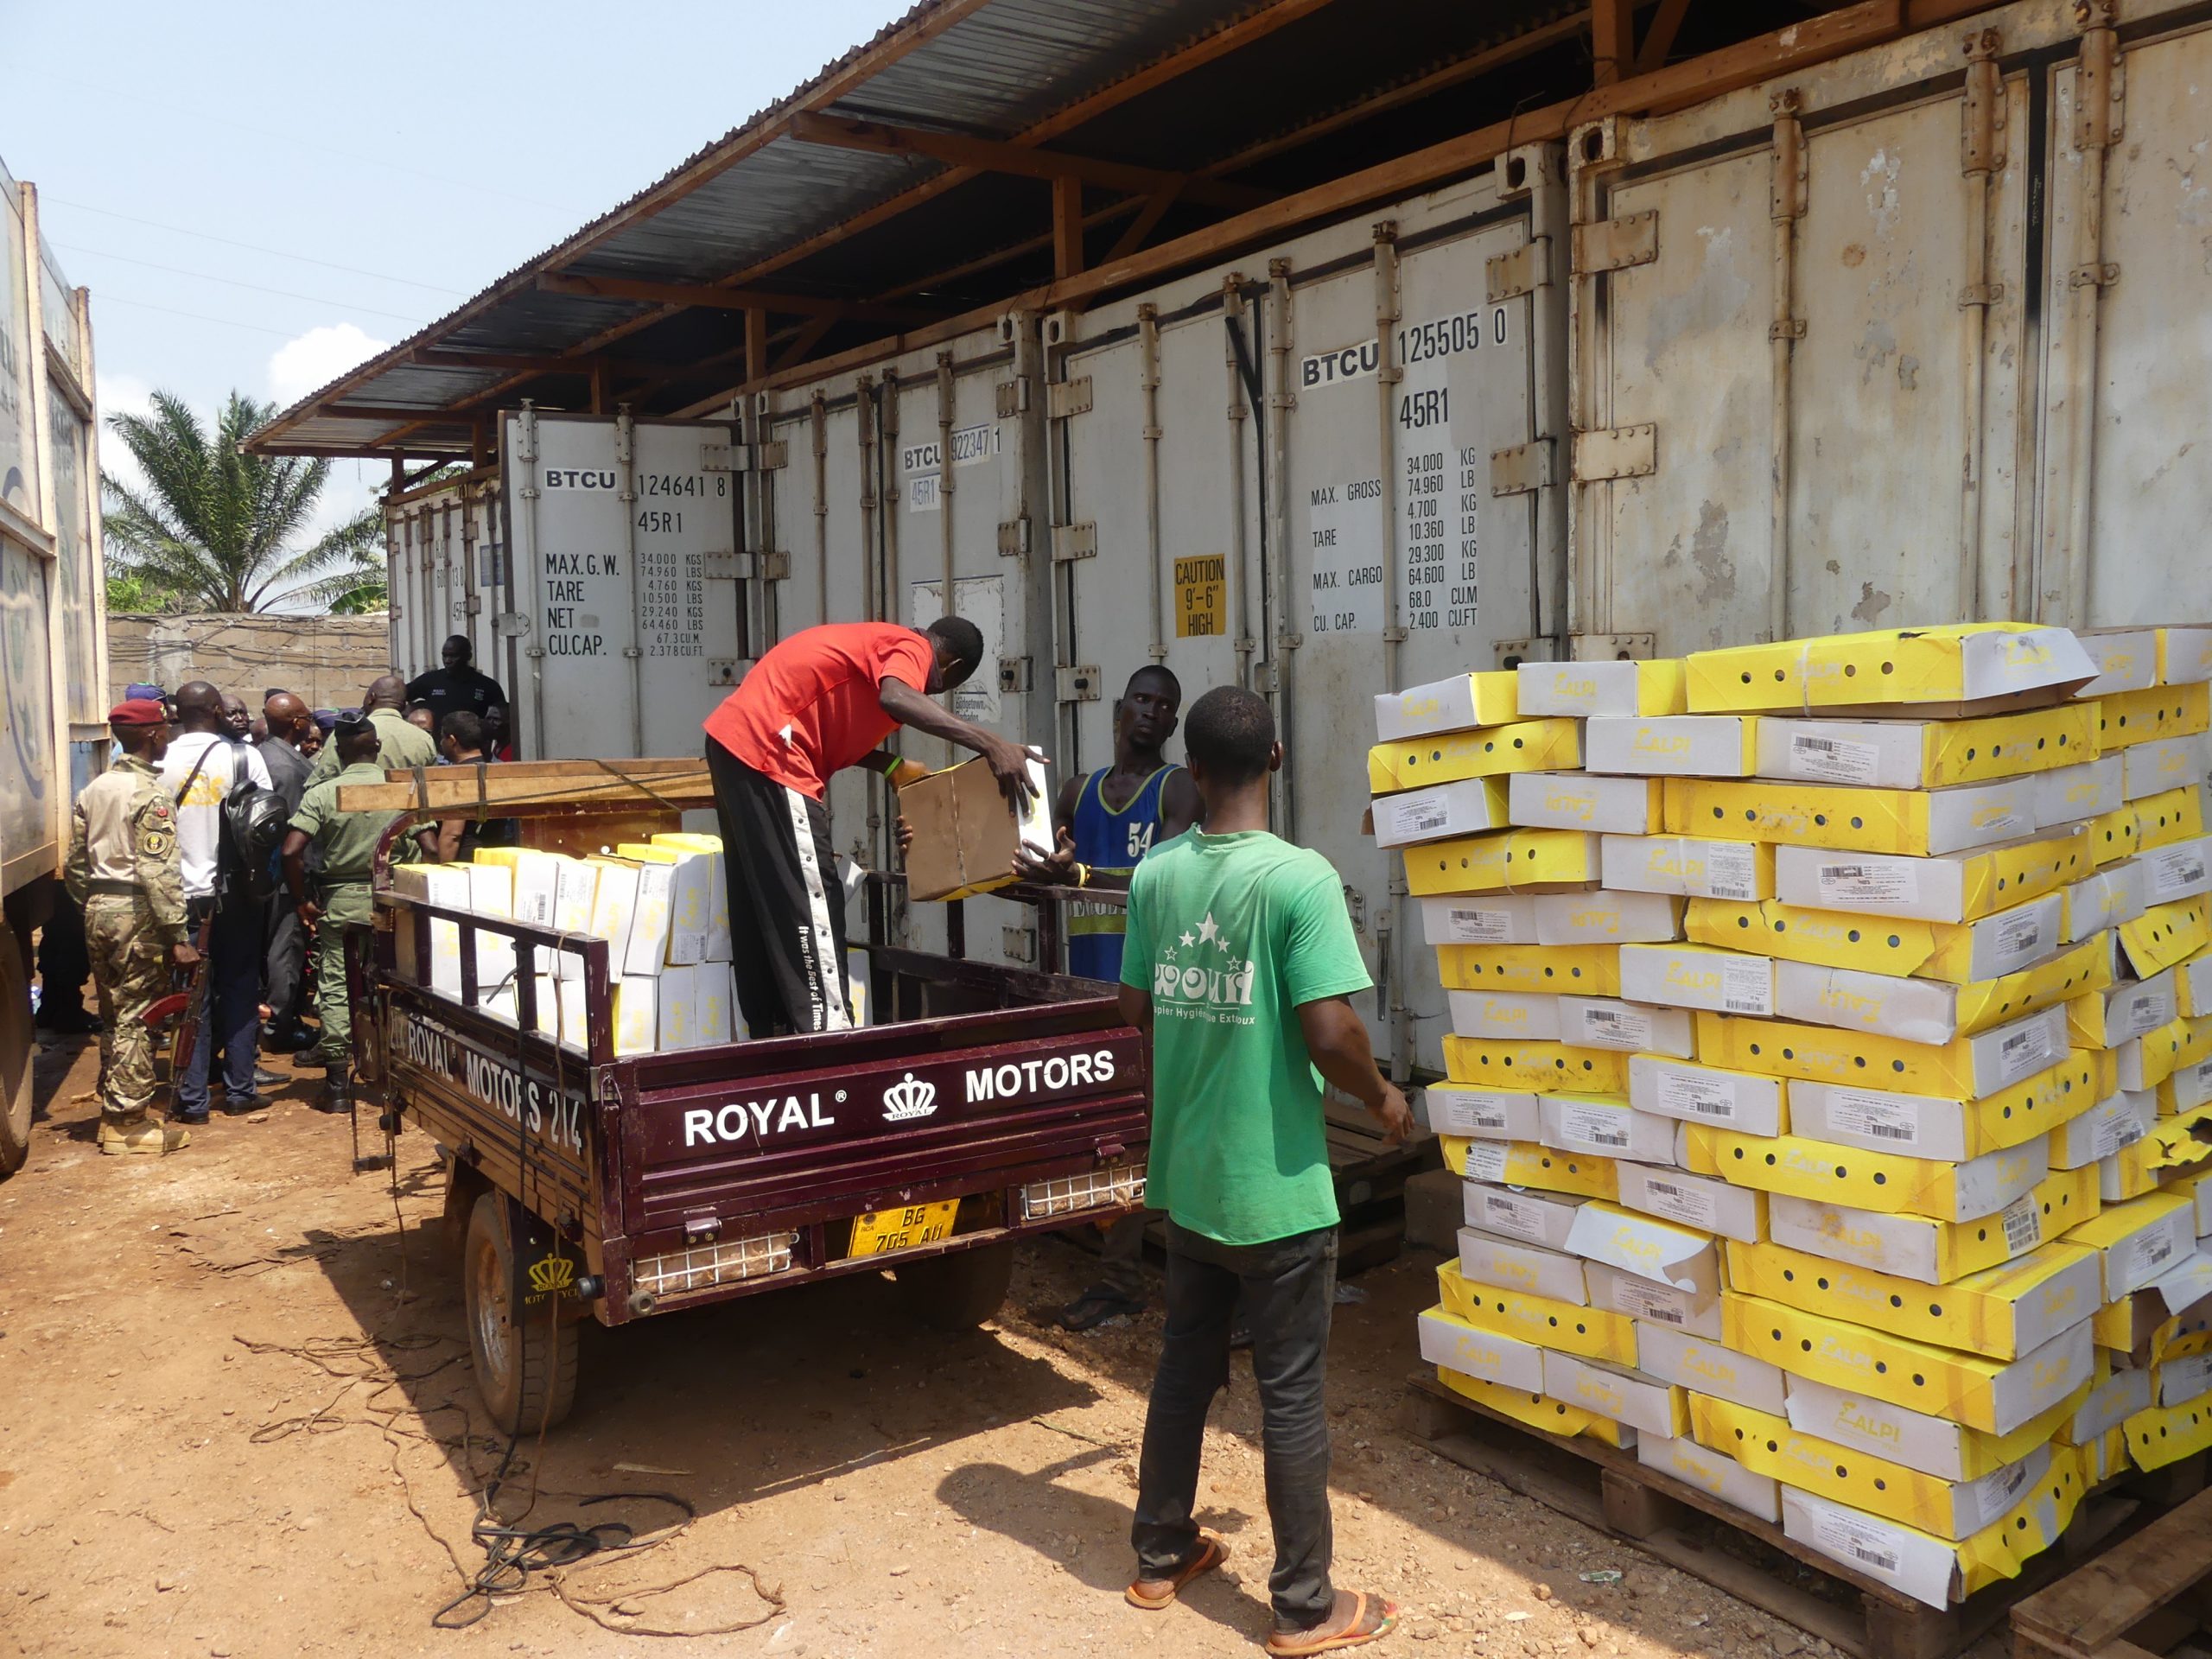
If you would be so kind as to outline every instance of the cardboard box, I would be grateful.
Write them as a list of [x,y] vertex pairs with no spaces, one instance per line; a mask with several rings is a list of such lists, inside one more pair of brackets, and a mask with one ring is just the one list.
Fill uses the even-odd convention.
[[[422,963],[417,955],[418,931],[413,917],[401,916],[394,925],[397,968],[403,981],[425,985],[435,995],[458,1001],[461,995],[460,928],[456,922],[431,918],[429,923],[429,962]],[[388,888],[395,895],[434,906],[463,912],[470,910],[471,879],[465,866],[402,863],[391,866]]]
[[1677,1126],[1672,1120],[1635,1113],[1624,1096],[1541,1095],[1541,1144],[1560,1152],[1668,1165],[1674,1163]]
[[1534,899],[1536,943],[1546,946],[1663,942],[1681,938],[1684,899],[1656,893],[1599,891],[1536,895]]
[[1571,720],[1526,720],[1475,730],[1449,732],[1379,743],[1369,751],[1370,794],[1380,796],[1439,783],[1527,772],[1572,771],[1580,765],[1580,722]]
[[594,868],[594,895],[588,931],[608,943],[608,959],[613,975],[622,975],[627,961],[632,924],[636,907],[638,872],[642,867],[632,861],[594,857],[585,861]]
[[1692,1440],[1640,1433],[1635,1451],[1639,1462],[1774,1525],[1780,1521],[1780,1488],[1770,1478],[1755,1474],[1722,1453],[1700,1446]]
[[1637,1109],[1691,1122],[1722,1125],[1752,1135],[1779,1135],[1789,1127],[1783,1083],[1772,1077],[1640,1054],[1629,1062],[1629,1097]]
[[2122,692],[2140,690],[2158,683],[2158,633],[2155,627],[2117,627],[2075,631],[2077,639],[2099,670],[2096,677],[2075,693],[2078,699],[2090,700]]
[[1631,1001],[1681,1007],[1754,1015],[1775,1014],[1773,963],[1768,958],[1692,944],[1630,944],[1620,949],[1620,994]]
[[1773,893],[1783,903],[1803,908],[1958,924],[1979,918],[2054,891],[2091,874],[2094,868],[2088,833],[2075,830],[1967,854],[1933,857],[1864,854],[1846,857],[1822,849],[1785,846],[1773,849]]
[[1866,789],[1798,783],[1669,779],[1665,792],[1665,822],[1669,833],[1709,834],[1723,827],[1759,841],[1868,853],[1927,856],[1983,848],[2035,832],[2032,782],[2022,779],[1924,791]]
[[1427,897],[1420,899],[1425,943],[1435,948],[1452,944],[1532,944],[1539,943],[1535,919],[1536,897],[1526,895]]
[[1017,816],[990,770],[979,757],[926,776],[898,791],[898,810],[914,832],[905,861],[910,899],[938,902],[988,892],[1015,880],[1012,866],[1017,852],[1026,845],[1042,855],[1052,851],[1051,792],[1042,762],[1029,762],[1028,779],[1035,791]]
[[660,986],[658,976],[623,976],[614,978],[612,988],[614,1052],[618,1058],[655,1052],[659,1034],[658,996]]
[[553,927],[560,855],[521,847],[479,848],[473,857],[476,864],[505,866],[512,871],[512,919],[538,927]]
[[2114,1303],[2163,1276],[2195,1251],[2195,1209],[2190,1198],[2177,1193],[2156,1192],[2112,1207],[2069,1230],[2069,1240],[2098,1252],[2101,1264],[2103,1303]]
[[1909,1408],[1997,1435],[2008,1434],[2067,1399],[2092,1378],[2094,1351],[2089,1323],[2084,1320],[2014,1360],[2002,1361],[1920,1343],[1884,1330],[1828,1318],[1732,1291],[1722,1297],[1723,1324],[1728,1345],[1770,1360],[1791,1375]]
[[1524,713],[1586,718],[1592,716],[1662,716],[1686,713],[1683,662],[1677,658],[1642,661],[1604,660],[1599,661],[1523,663],[1518,666],[1520,706]]
[[1544,1394],[1643,1432],[1678,1438],[1688,1431],[1688,1417],[1686,1390],[1623,1369],[1576,1357],[1552,1348],[1543,1351]]
[[2065,943],[2074,943],[2102,931],[2114,929],[2141,916],[2146,906],[2142,861],[2131,859],[2113,863],[2059,890],[2065,905],[2062,937]]
[[1633,1366],[1637,1353],[1636,1326],[1627,1317],[1579,1303],[1465,1279],[1455,1260],[1447,1260],[1437,1268],[1440,1302],[1446,1312],[1472,1325],[1536,1345]]
[[669,959],[672,938],[673,902],[678,868],[673,863],[631,861],[637,873],[621,969],[625,974],[644,976],[657,974]]
[[1446,1166],[1469,1180],[1592,1197],[1614,1198],[1618,1189],[1611,1158],[1565,1152],[1522,1142],[1473,1141],[1447,1135],[1439,1137]]
[[1600,869],[1605,888],[1619,892],[1749,900],[1772,897],[1776,887],[1775,849],[1748,841],[1710,839],[1698,836],[1607,835],[1602,837]]
[[1766,1235],[1765,1195],[1755,1190],[1735,1186],[1719,1179],[1686,1173],[1675,1167],[1653,1167],[1625,1161],[1616,1167],[1621,1206],[1726,1238],[1756,1240]]
[[1454,945],[1438,948],[1440,983],[1448,990],[1503,992],[1511,990],[1556,995],[1575,992],[1594,995],[1615,995],[1619,991],[1618,947],[1605,945],[1546,947],[1514,945]]
[[1567,1249],[1585,1260],[1668,1286],[1700,1301],[1717,1297],[1720,1290],[1719,1248],[1708,1234],[1672,1225],[1605,1201],[1593,1201],[1583,1206],[1571,1229]]
[[1790,1085],[1792,1128],[1809,1140],[1916,1158],[1961,1162],[2057,1132],[2094,1105],[2098,1070],[2094,1056],[2072,1052],[2057,1065],[1997,1093],[1975,1098],[1887,1092],[1840,1084],[1798,1081]]
[[1656,778],[1600,777],[1586,772],[1573,773],[1520,773],[1509,779],[1508,813],[1511,823],[1518,826],[1636,835],[1656,833],[1662,825],[1662,790]]
[[2111,759],[2122,766],[2122,798],[2133,802],[2180,788],[2201,787],[2212,766],[2209,765],[2207,743],[2203,734],[2157,740],[2127,747]]
[[1787,1418],[1700,1395],[1693,1412],[1693,1431],[1700,1443],[1728,1450],[1751,1469],[1946,1538],[1961,1539],[2001,1521],[2028,1489],[2047,1473],[2053,1456],[2048,1443],[2034,1446],[2016,1461],[1974,1479],[1951,1482],[1875,1452],[1800,1430]]
[[1450,1081],[1471,1086],[1555,1092],[1620,1093],[1626,1088],[1626,1057],[1617,1052],[1541,1041],[1507,1043],[1476,1040],[1448,1035],[1442,1041]]
[[2055,1172],[1995,1215],[1963,1221],[1948,1221],[1905,1213],[1884,1212],[1780,1194],[1769,1196],[1769,1238],[1786,1248],[1926,1284],[1943,1285],[2016,1259],[2096,1212],[2095,1171]]
[[2101,1275],[2094,1250],[2055,1239],[2012,1262],[1975,1273],[1939,1287],[1845,1263],[1770,1242],[1732,1243],[1726,1248],[1729,1287],[1827,1317],[1866,1325],[1936,1345],[2012,1360],[2092,1316],[2099,1304]]
[[656,1046],[660,1052],[673,1052],[699,1046],[696,1021],[699,969],[697,964],[670,964],[662,969],[657,1012],[658,1030]]
[[2212,1389],[2212,1353],[2200,1353],[2161,1362],[2155,1369],[2156,1404],[2162,1408],[2172,1408],[2201,1399]]
[[1518,721],[1516,675],[1510,670],[1459,675],[1395,693],[1376,694],[1374,699],[1377,739],[1383,743],[1433,734],[1503,725]]
[[1612,999],[1568,995],[1558,998],[1559,1039],[1577,1046],[1688,1057],[1694,1052],[1693,1022],[1688,1012]]
[[564,978],[542,973],[535,980],[536,1027],[540,1034],[556,1041],[561,1047],[582,1055],[588,1051],[588,1010],[586,983],[581,976]]
[[2202,838],[2205,831],[2204,788],[2202,784],[2194,784],[2149,795],[2130,804],[2136,815],[2138,825],[2137,852],[2143,853],[2184,841]]
[[2212,627],[2196,626],[2160,627],[2157,632],[2157,680],[2159,684],[2173,685],[2212,681]]
[[1961,985],[1783,961],[1775,969],[1775,1011],[1783,1017],[1926,1044],[1943,1044],[2036,1011],[2092,995],[2110,984],[2112,956],[2109,936],[2098,935],[2040,964],[1993,980]]
[[2071,1465],[2058,1473],[2059,1497],[2041,1484],[2027,1491],[2012,1513],[1974,1538],[1955,1543],[1785,1484],[1781,1489],[1783,1530],[1788,1538],[1940,1611],[1994,1582],[2019,1575],[2028,1560],[2056,1540],[2071,1520],[2082,1485]]
[[1471,779],[1376,798],[1370,806],[1374,838],[1378,848],[1391,849],[1459,836],[1507,827],[1505,793],[1496,779]]
[[1670,717],[1596,717],[1587,721],[1584,740],[1584,766],[1589,772],[1638,777],[1743,778],[1751,776],[1756,766],[1758,720],[1747,716],[1681,715]]
[[[651,843],[676,850],[704,854],[711,862],[705,889],[706,915],[702,961],[728,962],[733,955],[728,900],[729,889],[726,855],[719,835],[662,832],[652,836]],[[840,902],[839,895],[831,894],[831,902]]]
[[2178,967],[2144,979],[2126,981],[2073,998],[2068,1004],[2069,1040],[2084,1048],[2113,1048],[2181,1018]]
[[1587,1306],[1588,1297],[1582,1262],[1579,1257],[1520,1243],[1470,1227],[1458,1230],[1459,1266],[1462,1277],[1471,1284],[1497,1287],[1572,1306]]
[[1879,709],[1896,704],[1924,705],[1921,712],[1962,716],[2055,702],[2095,677],[2096,665],[2071,633],[2062,628],[2002,622],[1841,634],[1694,653],[1687,658],[1687,698],[1692,712]]
[[1497,1184],[1470,1180],[1465,1183],[1465,1219],[1469,1227],[1551,1251],[1564,1252],[1573,1222],[1585,1199],[1579,1196],[1528,1191],[1510,1191]]
[[2058,1439],[2077,1446],[2087,1446],[2121,1426],[2127,1417],[2151,1406],[2152,1374],[2149,1369],[2115,1369],[2093,1384],[2087,1399],[2069,1415],[2058,1433]]
[[2111,1051],[2114,1058],[2114,1078],[2119,1088],[2132,1091],[2154,1088],[2183,1071],[2194,1067],[2212,1052],[2212,1019],[2182,1019],[2131,1040]]
[[476,914],[506,920],[513,919],[514,869],[512,864],[475,861],[457,867],[466,871],[467,880],[468,908]]
[[1477,1139],[1536,1141],[1541,1135],[1540,1096],[1533,1092],[1476,1088],[1447,1083],[1429,1085],[1423,1092],[1427,1125],[1433,1133]]
[[2089,821],[2125,804],[2125,765],[2122,756],[2116,754],[2076,763],[2040,774],[2036,780],[2035,812],[2038,826],[2055,826]]
[[1860,1085],[1873,1080],[1901,1092],[1970,1098],[2002,1090],[2060,1062],[2067,1052],[2065,1010],[2056,1007],[1944,1045],[1930,1045],[1797,1022],[1761,1021],[1705,1012],[1696,1017],[1700,1058],[1718,1065],[1793,1078]]
[[[474,933],[475,976],[480,1008],[498,1001],[498,1016],[506,1024],[515,1023],[514,980],[518,959],[514,940],[484,930]],[[514,868],[511,864],[473,862],[457,867],[467,872],[469,908],[478,915],[512,920]]]
[[1637,1439],[1635,1432],[1611,1421],[1537,1392],[1520,1390],[1470,1376],[1446,1367],[1439,1367],[1439,1380],[1444,1386],[1501,1415],[1545,1433],[1567,1438],[1587,1437],[1615,1447],[1632,1450]]
[[734,977],[728,963],[710,961],[699,965],[695,983],[693,1026],[695,1046],[715,1046],[738,1040],[747,1034],[735,1010]]
[[1599,837],[1566,830],[1514,830],[1418,845],[1403,850],[1409,892],[1420,894],[1554,892],[1597,881],[1599,875]]
[[1855,721],[1763,716],[1758,723],[1755,771],[1760,778],[1904,790],[1932,789],[2045,772],[2096,757],[2094,711],[2088,703],[2071,703],[2044,709],[1976,719],[1936,721]]
[[1694,1124],[1685,1130],[1683,1164],[1689,1172],[1823,1205],[1840,1205],[1886,1214],[1905,1213],[1945,1221],[1969,1221],[1994,1214],[2028,1192],[2049,1175],[2047,1136],[1962,1162],[1943,1162],[1836,1145],[1797,1135],[1761,1138]]
[[1852,912],[1801,908],[1776,900],[1756,905],[1715,899],[1690,900],[1684,929],[1693,942],[1824,967],[1937,980],[1954,984],[1995,979],[2031,966],[2058,950],[2065,907],[2063,897],[2054,893],[1968,923],[1951,924],[1887,918],[1876,920]]
[[2212,914],[2202,898],[2147,906],[2142,916],[2115,929],[2131,969],[2137,978],[2149,978],[2191,957],[2212,944],[2212,927],[2207,927]]
[[1422,1312],[1417,1318],[1418,1350],[1424,1360],[1465,1376],[1529,1393],[1543,1391],[1542,1351],[1531,1344],[1471,1325],[1439,1306]]
[[2144,850],[2133,861],[2143,869],[2146,904],[2171,903],[2212,892],[2212,836],[2200,835]]
[[664,959],[669,965],[690,966],[704,960],[714,901],[709,892],[715,872],[715,857],[698,849],[663,846],[649,842],[620,843],[614,851],[620,858],[645,865],[667,867],[667,944]]
[[2207,1411],[2200,1402],[2193,1402],[2169,1408],[2154,1405],[2128,1419],[2125,1426],[2130,1459],[2139,1467],[2154,1471],[2212,1446],[2212,1411]]
[[1595,1262],[1586,1266],[1586,1280],[1592,1305],[1629,1315],[1643,1325],[1655,1325],[1718,1340],[1724,1334],[1722,1299],[1699,1295]]
[[[2175,1070],[2156,1085],[2159,1112],[2162,1116],[2172,1116],[2212,1103],[2212,1057]],[[2212,1225],[2200,1227],[2200,1236],[2212,1230]]]
[[2090,819],[2088,845],[2093,862],[2100,867],[2133,856],[2138,849],[2139,828],[2134,806],[2124,805]]
[[2100,749],[2107,753],[2144,743],[2204,733],[2212,723],[2212,688],[2200,683],[2169,686],[2164,685],[2098,698],[2095,704],[2099,717]]
[[1461,989],[1446,989],[1447,1007],[1452,1031],[1461,1037],[1487,1040],[1560,1039],[1561,1033],[1558,1005],[1562,999],[1552,994]]
[[1693,1392],[1778,1414],[1786,1409],[1786,1375],[1776,1366],[1712,1340],[1662,1325],[1640,1323],[1637,1328],[1639,1368],[1649,1375]]

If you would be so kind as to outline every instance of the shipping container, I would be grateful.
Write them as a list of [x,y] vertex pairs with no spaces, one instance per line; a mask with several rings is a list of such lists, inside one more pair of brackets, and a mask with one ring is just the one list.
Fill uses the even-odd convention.
[[100,550],[98,449],[89,302],[86,290],[70,288],[38,229],[37,191],[0,168],[0,743],[6,785],[0,791],[0,882],[9,926],[0,931],[0,1176],[20,1166],[27,1144],[30,1113],[29,939],[52,905],[76,793],[105,762],[105,610]]

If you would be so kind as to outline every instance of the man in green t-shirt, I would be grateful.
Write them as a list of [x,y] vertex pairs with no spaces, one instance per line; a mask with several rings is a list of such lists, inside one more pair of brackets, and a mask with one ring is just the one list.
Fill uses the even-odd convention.
[[1217,687],[1198,700],[1184,723],[1188,768],[1204,804],[1203,824],[1154,849],[1132,875],[1120,997],[1124,1017],[1152,1035],[1154,1093],[1147,1201],[1167,1214],[1166,1325],[1143,1440],[1133,1541],[1140,1561],[1126,1599],[1141,1608],[1165,1608],[1190,1580],[1225,1559],[1222,1541],[1198,1529],[1192,1516],[1205,1417],[1213,1395],[1227,1384],[1230,1323],[1242,1300],[1263,1412],[1267,1497],[1276,1553],[1269,1583],[1274,1621],[1267,1651],[1289,1656],[1356,1645],[1393,1629],[1397,1609],[1381,1597],[1333,1590],[1324,1382],[1334,1291],[1338,1217],[1326,1155],[1322,1079],[1357,1098],[1402,1142],[1413,1122],[1402,1093],[1376,1071],[1364,1026],[1347,999],[1370,988],[1333,866],[1268,832],[1268,779],[1283,759],[1268,704],[1239,687]]

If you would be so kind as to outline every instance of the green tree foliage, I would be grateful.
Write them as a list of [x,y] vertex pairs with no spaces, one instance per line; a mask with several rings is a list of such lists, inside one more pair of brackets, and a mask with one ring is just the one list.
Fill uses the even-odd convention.
[[385,602],[384,543],[379,512],[372,506],[303,548],[298,545],[329,476],[327,461],[299,457],[261,457],[240,452],[241,441],[275,414],[276,408],[232,391],[210,433],[183,400],[168,392],[155,392],[149,415],[113,414],[107,424],[136,459],[147,483],[139,490],[103,472],[110,607],[230,612],[381,609]]

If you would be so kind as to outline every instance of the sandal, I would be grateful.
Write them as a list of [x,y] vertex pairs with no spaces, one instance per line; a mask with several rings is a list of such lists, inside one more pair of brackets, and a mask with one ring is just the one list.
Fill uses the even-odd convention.
[[1346,1598],[1340,1593],[1331,1618],[1305,1630],[1272,1632],[1265,1643],[1265,1652],[1280,1659],[1292,1659],[1351,1648],[1379,1639],[1395,1629],[1400,1611],[1395,1604],[1379,1597],[1371,1598],[1363,1592],[1354,1592],[1349,1599],[1348,1616],[1339,1621],[1336,1615],[1347,1610]]
[[1111,1291],[1095,1289],[1084,1293],[1073,1302],[1051,1314],[1048,1322],[1071,1332],[1084,1332],[1116,1319],[1141,1316],[1145,1311],[1143,1304]]
[[1162,1611],[1176,1600],[1180,1591],[1196,1578],[1224,1564],[1228,1554],[1225,1543],[1215,1534],[1201,1531],[1198,1548],[1190,1559],[1165,1579],[1136,1579],[1125,1590],[1125,1599],[1133,1605],[1147,1611]]

